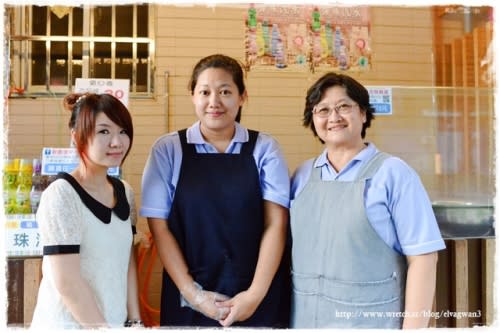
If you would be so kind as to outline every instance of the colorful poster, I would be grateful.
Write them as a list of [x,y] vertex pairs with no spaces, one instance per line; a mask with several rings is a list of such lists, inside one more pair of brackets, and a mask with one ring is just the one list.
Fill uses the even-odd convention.
[[328,70],[351,71],[367,70],[371,63],[369,9],[365,6],[317,6],[305,5],[271,6],[250,4],[246,19],[246,64],[248,69],[259,66],[269,66],[280,69],[309,69],[313,71],[317,68],[324,67]]

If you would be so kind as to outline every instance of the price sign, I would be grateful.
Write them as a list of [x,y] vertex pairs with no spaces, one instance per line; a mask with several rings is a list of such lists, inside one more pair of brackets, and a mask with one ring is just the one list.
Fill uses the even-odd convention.
[[112,95],[118,99],[127,107],[128,107],[129,90],[130,82],[128,79],[90,79],[76,78],[75,91],[77,93],[83,93],[87,92],[100,94],[105,93]]
[[5,215],[5,223],[4,227],[5,233],[5,247],[7,256],[11,257],[28,256],[42,256],[42,248],[38,226],[34,214],[28,214],[26,215]]
[[[78,166],[79,162],[79,158],[76,148],[56,148],[44,147],[42,151],[42,175],[55,175],[60,172],[66,172],[68,173],[72,171]],[[119,176],[119,166],[108,169],[108,175],[113,176]]]

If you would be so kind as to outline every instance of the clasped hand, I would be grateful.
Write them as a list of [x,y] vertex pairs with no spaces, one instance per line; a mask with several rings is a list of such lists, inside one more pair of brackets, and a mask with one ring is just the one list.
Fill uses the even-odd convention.
[[231,326],[235,322],[244,321],[253,315],[260,303],[258,298],[248,291],[244,291],[239,293],[232,298],[216,292],[208,291],[204,290],[198,283],[194,283],[182,291],[181,306],[187,306],[197,311],[210,318],[218,321],[222,326],[227,327]]
[[228,296],[215,292],[203,290],[203,288],[198,283],[194,282],[193,284],[181,291],[181,306],[186,306],[205,315],[205,316],[218,321],[224,320],[230,312],[230,308],[226,306],[217,306],[215,302],[222,302],[230,299]]
[[253,315],[261,301],[254,295],[248,291],[244,291],[239,293],[229,300],[217,302],[216,304],[219,308],[230,309],[229,313],[227,313],[225,317],[219,320],[219,322],[222,326],[227,327],[231,326],[234,322],[238,322],[243,321],[249,318]]

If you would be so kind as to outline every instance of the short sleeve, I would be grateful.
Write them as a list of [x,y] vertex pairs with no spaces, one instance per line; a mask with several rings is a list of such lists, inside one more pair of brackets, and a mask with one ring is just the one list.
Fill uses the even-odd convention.
[[[372,206],[369,213],[370,221],[377,230],[377,220],[383,221],[389,219],[384,217],[383,210],[378,209],[376,203],[387,201],[383,204],[388,210],[395,229],[395,233],[389,243],[397,244],[396,249],[405,255],[420,255],[437,251],[446,248],[443,240],[433,211],[431,202],[418,174],[404,161],[394,156],[386,160],[372,180],[370,199],[366,203]],[[386,235],[389,233],[382,230],[381,235]]]
[[39,225],[41,239],[44,254],[78,253],[83,231],[82,228],[82,205],[81,200],[76,192],[66,180],[58,179],[51,184],[42,194],[39,208],[36,215],[36,219]]
[[297,167],[293,174],[291,178],[291,183],[290,194],[291,204],[301,192],[303,190],[309,179],[313,168],[314,163],[314,159],[309,159]]
[[142,178],[141,206],[139,214],[145,217],[164,219],[168,218],[171,209],[179,175],[182,158],[182,150],[179,137],[177,132],[161,136],[154,144],[145,165]]
[[269,135],[261,132],[258,137],[254,151],[254,157],[257,162],[257,166],[259,170],[262,194],[264,199],[278,204],[288,209],[290,205],[290,179],[287,164],[280,146],[276,140]]

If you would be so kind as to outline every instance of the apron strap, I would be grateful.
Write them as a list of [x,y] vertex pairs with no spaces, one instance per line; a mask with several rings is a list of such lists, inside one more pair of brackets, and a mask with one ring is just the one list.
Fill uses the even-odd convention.
[[378,170],[383,163],[387,158],[391,157],[392,156],[384,152],[379,151],[360,169],[358,173],[357,180],[364,180],[372,178],[373,176]]
[[248,142],[247,142],[244,144],[243,145],[240,152],[241,154],[252,155],[253,153],[254,148],[256,144],[256,142],[259,132],[252,130],[248,130],[249,138]]
[[187,138],[186,134],[187,132],[187,128],[178,131],[178,132],[181,144],[183,155],[192,156],[196,155],[197,154],[196,149],[194,144],[188,144],[187,142]]

